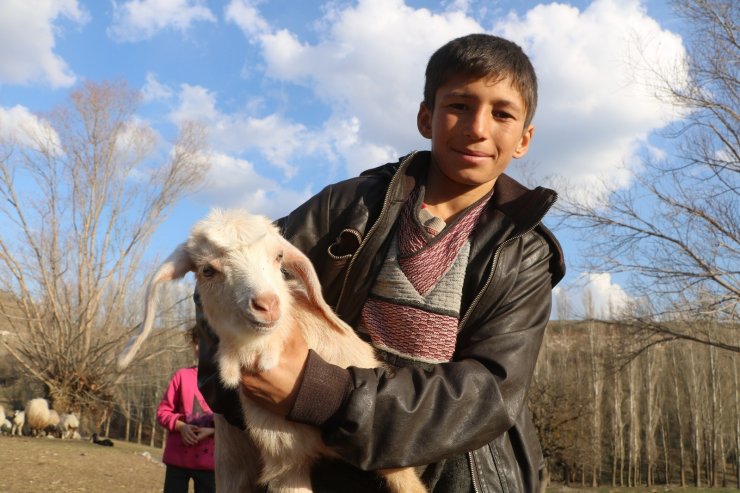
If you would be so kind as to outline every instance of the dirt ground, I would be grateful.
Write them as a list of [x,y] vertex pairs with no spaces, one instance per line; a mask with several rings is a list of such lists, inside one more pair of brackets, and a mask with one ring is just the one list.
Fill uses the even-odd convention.
[[161,492],[165,470],[160,458],[163,450],[114,440],[114,447],[104,447],[85,440],[65,440],[41,438],[0,436],[0,454],[3,464],[3,469],[0,475],[0,493],[108,493],[127,492],[150,493]]

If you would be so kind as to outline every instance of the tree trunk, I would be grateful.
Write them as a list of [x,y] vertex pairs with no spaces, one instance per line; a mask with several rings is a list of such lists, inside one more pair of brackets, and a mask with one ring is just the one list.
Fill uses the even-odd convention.
[[693,442],[692,456],[694,472],[694,485],[699,489],[702,485],[701,475],[702,473],[702,446],[700,409],[699,382],[698,372],[694,353],[689,347],[689,359],[690,368],[688,374],[690,390],[688,394],[689,398],[689,408],[691,415],[692,434]]
[[592,477],[591,485],[594,489],[599,485],[601,473],[602,445],[601,443],[602,429],[602,422],[601,418],[602,408],[602,396],[603,378],[599,370],[599,356],[601,352],[597,344],[596,329],[595,324],[589,323],[589,332],[591,367],[592,393],[593,412],[592,413],[592,453],[591,457],[592,463],[591,473]]
[[681,393],[679,389],[679,382],[678,377],[680,373],[676,360],[676,347],[671,348],[672,374],[673,378],[672,380],[675,400],[676,416],[678,427],[679,460],[680,476],[680,484],[682,488],[686,488],[686,468],[685,461],[684,438],[683,413],[683,408],[681,404]]
[[128,441],[130,440],[131,416],[131,414],[130,403],[126,402],[125,415],[125,440]]
[[671,481],[670,470],[670,459],[669,450],[667,442],[666,432],[664,420],[661,420],[661,426],[660,424],[662,441],[664,462],[664,484],[669,485]]
[[740,382],[738,376],[738,360],[736,357],[733,361],[734,387],[734,393],[735,415],[734,421],[735,443],[735,463],[736,485],[737,489],[740,489]]
[[137,420],[136,442],[136,443],[141,445],[142,441],[142,438],[143,420],[141,416]]

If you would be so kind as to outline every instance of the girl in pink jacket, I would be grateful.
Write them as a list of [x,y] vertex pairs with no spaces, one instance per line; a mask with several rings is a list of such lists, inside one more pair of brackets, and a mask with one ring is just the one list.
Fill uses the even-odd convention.
[[[214,456],[214,433],[213,414],[197,387],[197,366],[177,370],[172,377],[157,410],[157,419],[159,424],[168,430],[167,438],[163,455],[163,462],[167,465],[163,493],[187,493],[190,479],[194,482],[195,493],[215,493]],[[197,359],[198,351],[198,336],[194,326],[188,331]]]

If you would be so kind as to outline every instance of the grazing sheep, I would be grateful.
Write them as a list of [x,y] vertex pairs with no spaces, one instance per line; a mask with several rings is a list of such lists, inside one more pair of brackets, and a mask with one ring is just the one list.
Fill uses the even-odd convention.
[[0,425],[0,432],[4,435],[10,435],[12,428],[12,424],[10,420],[6,418],[5,418]]
[[98,437],[97,433],[93,433],[92,437],[91,439],[94,444],[97,444],[103,446],[107,446],[111,447],[115,445],[114,444],[113,441],[108,438],[101,439],[99,438]]
[[[267,218],[236,210],[226,211],[215,210],[204,220],[195,225],[188,240],[174,251],[151,279],[147,295],[146,315],[140,333],[127,352],[119,360],[119,368],[127,365],[151,329],[155,312],[154,288],[160,283],[182,278],[189,271],[195,272],[197,286],[205,315],[220,341],[217,356],[221,379],[227,387],[239,387],[242,367],[267,370],[276,364],[291,328],[299,326],[308,345],[324,359],[337,365],[372,368],[380,365],[371,346],[360,339],[352,329],[333,313],[322,297],[318,278],[308,258],[280,235],[277,229]],[[267,486],[270,492],[311,492],[310,465],[319,456],[337,457],[336,453],[325,446],[317,428],[289,421],[264,409],[239,392],[247,431],[262,457],[262,469],[259,478],[247,478],[248,472],[234,456],[243,453],[249,441],[235,436],[221,436],[218,420],[216,427],[216,463],[217,483],[221,491],[240,491],[243,486],[255,482]],[[386,479],[392,492],[413,493],[426,491],[412,468],[378,471]],[[285,271],[291,279],[286,281]]]
[[32,436],[45,436],[49,432],[53,432],[56,428],[59,422],[59,414],[54,410],[49,409],[49,405],[47,400],[42,398],[36,398],[28,401],[25,410],[25,420],[31,431]]
[[0,423],[2,423],[5,421],[6,417],[5,411],[3,406],[1,404],[0,406]]
[[48,416],[47,424],[44,430],[47,436],[51,437],[52,436],[58,436],[58,426],[60,423],[60,417],[56,410],[50,409]]
[[60,416],[60,421],[58,427],[58,431],[60,438],[64,439],[66,438],[73,439],[75,433],[79,427],[79,420],[76,415],[72,414],[65,413]]
[[22,436],[22,430],[25,423],[25,411],[21,410],[15,410],[12,422],[11,436],[15,435]]

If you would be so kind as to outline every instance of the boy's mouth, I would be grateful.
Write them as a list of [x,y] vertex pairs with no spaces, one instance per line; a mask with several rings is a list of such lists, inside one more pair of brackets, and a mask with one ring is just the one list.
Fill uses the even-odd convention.
[[491,158],[493,157],[490,153],[468,149],[455,149],[455,151],[463,155],[478,158]]

